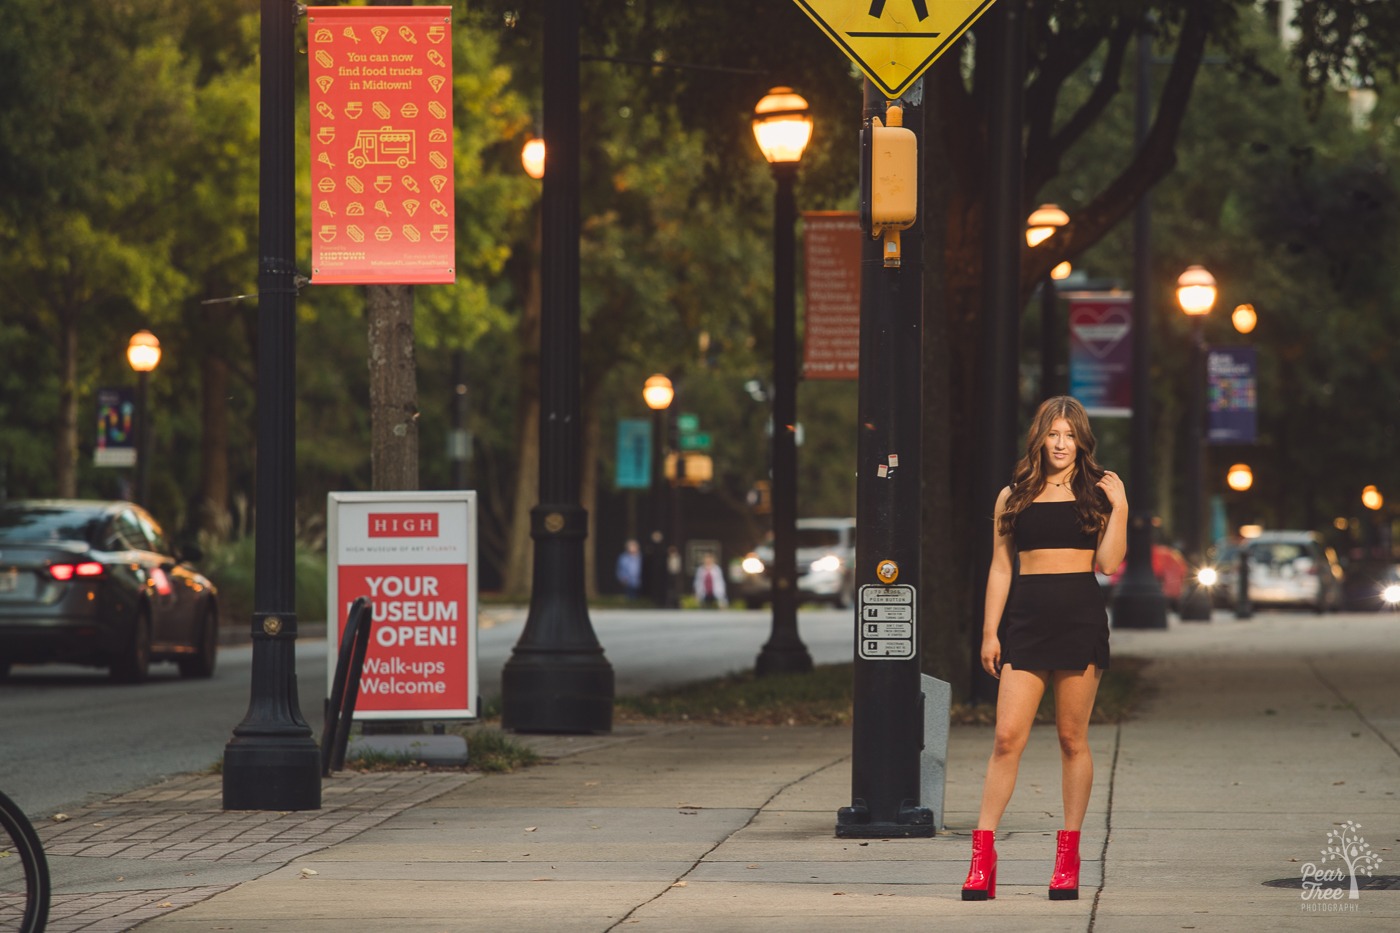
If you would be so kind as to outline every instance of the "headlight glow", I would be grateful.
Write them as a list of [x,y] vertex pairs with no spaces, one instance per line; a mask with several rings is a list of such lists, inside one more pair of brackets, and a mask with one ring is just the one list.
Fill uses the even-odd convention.
[[1197,580],[1200,585],[1208,587],[1214,586],[1218,581],[1218,574],[1214,567],[1205,567],[1200,569],[1197,575]]
[[818,559],[811,564],[811,570],[814,572],[831,572],[838,571],[841,567],[841,559],[835,555],[828,554]]
[[744,572],[751,575],[757,575],[762,573],[765,568],[763,561],[754,555],[748,555],[741,561],[741,567]]
[[1382,589],[1381,596],[1382,600],[1388,605],[1394,606],[1400,603],[1400,584],[1389,584]]

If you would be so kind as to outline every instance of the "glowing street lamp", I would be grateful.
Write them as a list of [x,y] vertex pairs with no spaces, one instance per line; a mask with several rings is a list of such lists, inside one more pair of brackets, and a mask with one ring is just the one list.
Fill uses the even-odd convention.
[[[1058,298],[1055,281],[1067,277],[1072,269],[1068,261],[1059,263],[1041,283],[1041,379],[1040,388],[1042,400],[1064,393],[1057,377],[1060,357],[1058,349],[1059,342],[1057,306]],[[1043,204],[1028,217],[1025,235],[1029,248],[1035,248],[1054,235],[1055,231],[1069,223],[1069,216],[1055,204]]]
[[1252,304],[1245,303],[1237,306],[1232,313],[1231,320],[1238,333],[1245,334],[1251,333],[1257,324],[1257,314]]
[[757,142],[766,160],[774,165],[800,162],[804,151],[811,138],[813,125],[806,100],[788,87],[774,87],[755,106],[752,128]]
[[545,170],[545,141],[541,138],[531,138],[524,144],[521,154],[521,159],[524,170],[529,177],[538,180],[543,178]]
[[771,442],[771,512],[773,529],[772,612],[771,632],[756,661],[757,675],[811,671],[814,662],[798,634],[796,543],[797,492],[796,408],[797,370],[795,288],[797,211],[794,185],[802,155],[812,135],[813,125],[806,100],[787,87],[775,87],[755,105],[752,127],[757,144],[771,167],[775,183],[773,273],[774,277],[772,437]]
[[[1185,537],[1192,566],[1203,567],[1205,554],[1202,480],[1206,435],[1205,387],[1206,377],[1206,349],[1203,333],[1204,318],[1212,310],[1218,295],[1217,284],[1213,275],[1201,265],[1191,265],[1179,275],[1177,285],[1177,300],[1182,310],[1192,321],[1192,346],[1190,427],[1194,442],[1190,456],[1187,497],[1188,519]],[[1183,621],[1207,621],[1211,618],[1212,598],[1206,586],[1194,586],[1181,599],[1180,615]]]
[[1228,471],[1226,479],[1229,488],[1237,492],[1243,492],[1252,488],[1253,478],[1252,470],[1248,464],[1239,463],[1231,466]]
[[651,512],[652,530],[650,534],[650,561],[649,580],[652,598],[658,608],[666,607],[668,590],[667,545],[665,531],[666,492],[664,485],[664,465],[668,410],[674,398],[674,388],[670,379],[663,374],[654,374],[646,380],[642,393],[645,403],[653,411],[651,470],[650,484],[652,503]]
[[138,376],[137,415],[137,437],[136,498],[139,504],[149,507],[150,438],[153,433],[150,429],[148,413],[148,384],[150,373],[154,371],[161,359],[160,341],[149,331],[144,329],[131,336],[127,349],[127,360]]
[[1361,496],[1363,506],[1372,511],[1378,511],[1384,506],[1384,499],[1383,495],[1375,485],[1368,485],[1363,488]]

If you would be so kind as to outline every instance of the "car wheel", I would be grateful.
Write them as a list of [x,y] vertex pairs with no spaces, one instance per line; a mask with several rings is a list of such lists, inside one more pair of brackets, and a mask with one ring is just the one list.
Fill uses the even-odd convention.
[[212,676],[216,665],[218,646],[218,618],[216,608],[211,604],[204,614],[195,643],[196,653],[182,657],[177,661],[181,677],[206,679]]
[[151,653],[151,623],[149,609],[143,608],[139,613],[132,629],[130,640],[122,652],[110,665],[110,674],[112,679],[121,683],[141,683],[147,678]]

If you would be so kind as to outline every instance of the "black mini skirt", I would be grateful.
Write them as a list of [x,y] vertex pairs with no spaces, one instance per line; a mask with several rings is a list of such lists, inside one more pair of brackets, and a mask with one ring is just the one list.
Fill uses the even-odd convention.
[[1019,575],[1014,581],[1001,624],[1002,663],[1023,670],[1084,670],[1090,663],[1102,671],[1108,669],[1110,660],[1108,619],[1103,596],[1094,572]]

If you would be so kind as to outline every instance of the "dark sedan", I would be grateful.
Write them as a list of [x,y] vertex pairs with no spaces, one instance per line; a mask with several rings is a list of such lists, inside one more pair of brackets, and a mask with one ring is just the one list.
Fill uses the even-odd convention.
[[174,551],[156,521],[142,508],[126,501],[18,500],[0,505],[0,679],[8,675],[13,664],[61,662],[108,667],[114,680],[131,683],[143,681],[152,661],[174,660],[185,677],[210,677],[215,669],[218,641],[217,593],[213,585],[186,562],[202,558],[195,547]]

